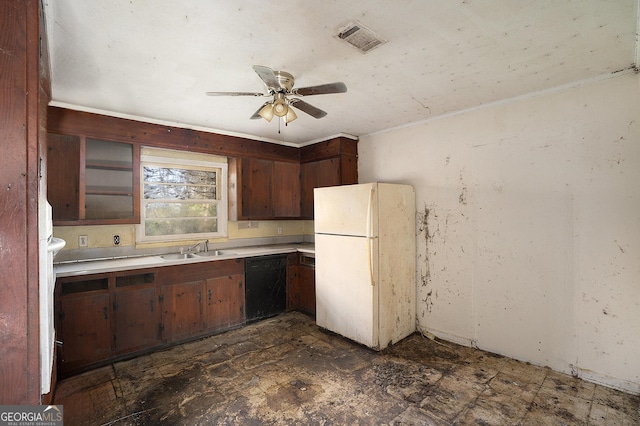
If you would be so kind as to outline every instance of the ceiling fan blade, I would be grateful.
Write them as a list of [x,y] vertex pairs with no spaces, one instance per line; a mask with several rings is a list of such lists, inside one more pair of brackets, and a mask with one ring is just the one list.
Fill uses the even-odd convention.
[[295,89],[293,92],[298,95],[305,96],[325,94],[340,93],[347,92],[347,88],[345,84],[341,82],[332,83],[326,84]]
[[251,119],[258,119],[262,118],[259,114],[259,113],[264,106],[268,104],[269,104],[269,102],[265,102],[262,106],[259,107],[256,111],[250,118]]
[[253,68],[254,70],[259,76],[263,81],[269,90],[276,92],[280,90],[280,85],[273,70],[267,67],[259,65],[254,65]]
[[320,109],[311,105],[306,102],[296,98],[290,99],[291,105],[295,107],[317,119],[321,118],[327,115],[327,112]]
[[206,95],[211,96],[263,96],[268,96],[263,93],[255,92],[206,92]]

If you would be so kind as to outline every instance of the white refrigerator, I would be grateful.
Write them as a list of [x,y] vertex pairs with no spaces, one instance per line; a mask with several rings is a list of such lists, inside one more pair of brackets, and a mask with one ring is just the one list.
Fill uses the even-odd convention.
[[369,183],[334,187],[316,188],[314,192],[315,257],[316,263],[316,321],[318,326],[374,349],[381,350],[411,334],[416,330],[416,242],[415,192],[412,186],[386,183]]
[[66,243],[63,239],[53,237],[52,207],[44,198],[40,198],[38,208],[39,230],[39,287],[40,349],[41,385],[40,394],[48,394],[51,390],[51,382],[55,345],[54,312],[54,298],[55,276],[53,269],[53,260],[58,251],[62,249]]

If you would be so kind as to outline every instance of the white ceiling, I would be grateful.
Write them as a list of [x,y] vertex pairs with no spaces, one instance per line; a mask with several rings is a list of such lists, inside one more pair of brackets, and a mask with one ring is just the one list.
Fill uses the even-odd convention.
[[[627,72],[638,64],[638,0],[400,0],[267,1],[249,0],[44,0],[51,62],[53,105],[178,126],[246,136],[291,145],[305,144],[339,134],[360,136],[480,105],[594,79],[623,70]],[[295,88],[339,81],[346,83],[348,93],[304,97],[307,102],[328,112],[327,116],[319,120],[298,111],[298,119],[278,131],[278,122],[248,119],[268,98],[205,96],[206,91],[263,91],[265,86],[251,67],[255,64],[289,72],[296,77]],[[334,36],[341,27],[356,19],[389,42],[364,54]]]

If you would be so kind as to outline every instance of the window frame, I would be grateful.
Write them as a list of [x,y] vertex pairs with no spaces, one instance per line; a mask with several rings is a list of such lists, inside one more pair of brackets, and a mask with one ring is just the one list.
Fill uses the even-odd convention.
[[[136,227],[136,243],[150,243],[208,239],[228,238],[228,163],[220,160],[224,157],[219,156],[185,151],[150,148],[150,153],[141,152],[140,159],[140,222]],[[144,172],[144,166],[164,167],[191,170],[217,171],[217,189],[217,224],[218,228],[217,232],[163,235],[145,236],[146,229],[145,225],[146,217],[146,204],[156,200],[144,200],[144,187],[145,183]],[[207,161],[207,157],[212,158]]]

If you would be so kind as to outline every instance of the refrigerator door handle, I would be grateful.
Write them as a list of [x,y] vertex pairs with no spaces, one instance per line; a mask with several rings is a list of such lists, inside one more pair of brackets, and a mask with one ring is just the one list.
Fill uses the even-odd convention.
[[372,253],[371,244],[372,246],[372,241],[374,237],[368,237],[366,238],[367,242],[367,253],[368,267],[370,278],[370,282],[371,286],[375,286],[374,274],[373,271]]
[[374,190],[372,187],[370,190],[368,205],[367,208],[366,229],[366,237],[370,239],[373,235],[372,228],[372,207],[374,196]]
[[372,256],[372,241],[373,237],[372,226],[372,207],[374,199],[374,190],[373,186],[370,190],[368,207],[367,210],[367,225],[366,223],[367,233],[366,237],[367,241],[367,252],[368,266],[371,286],[375,286],[375,282],[374,278]]

